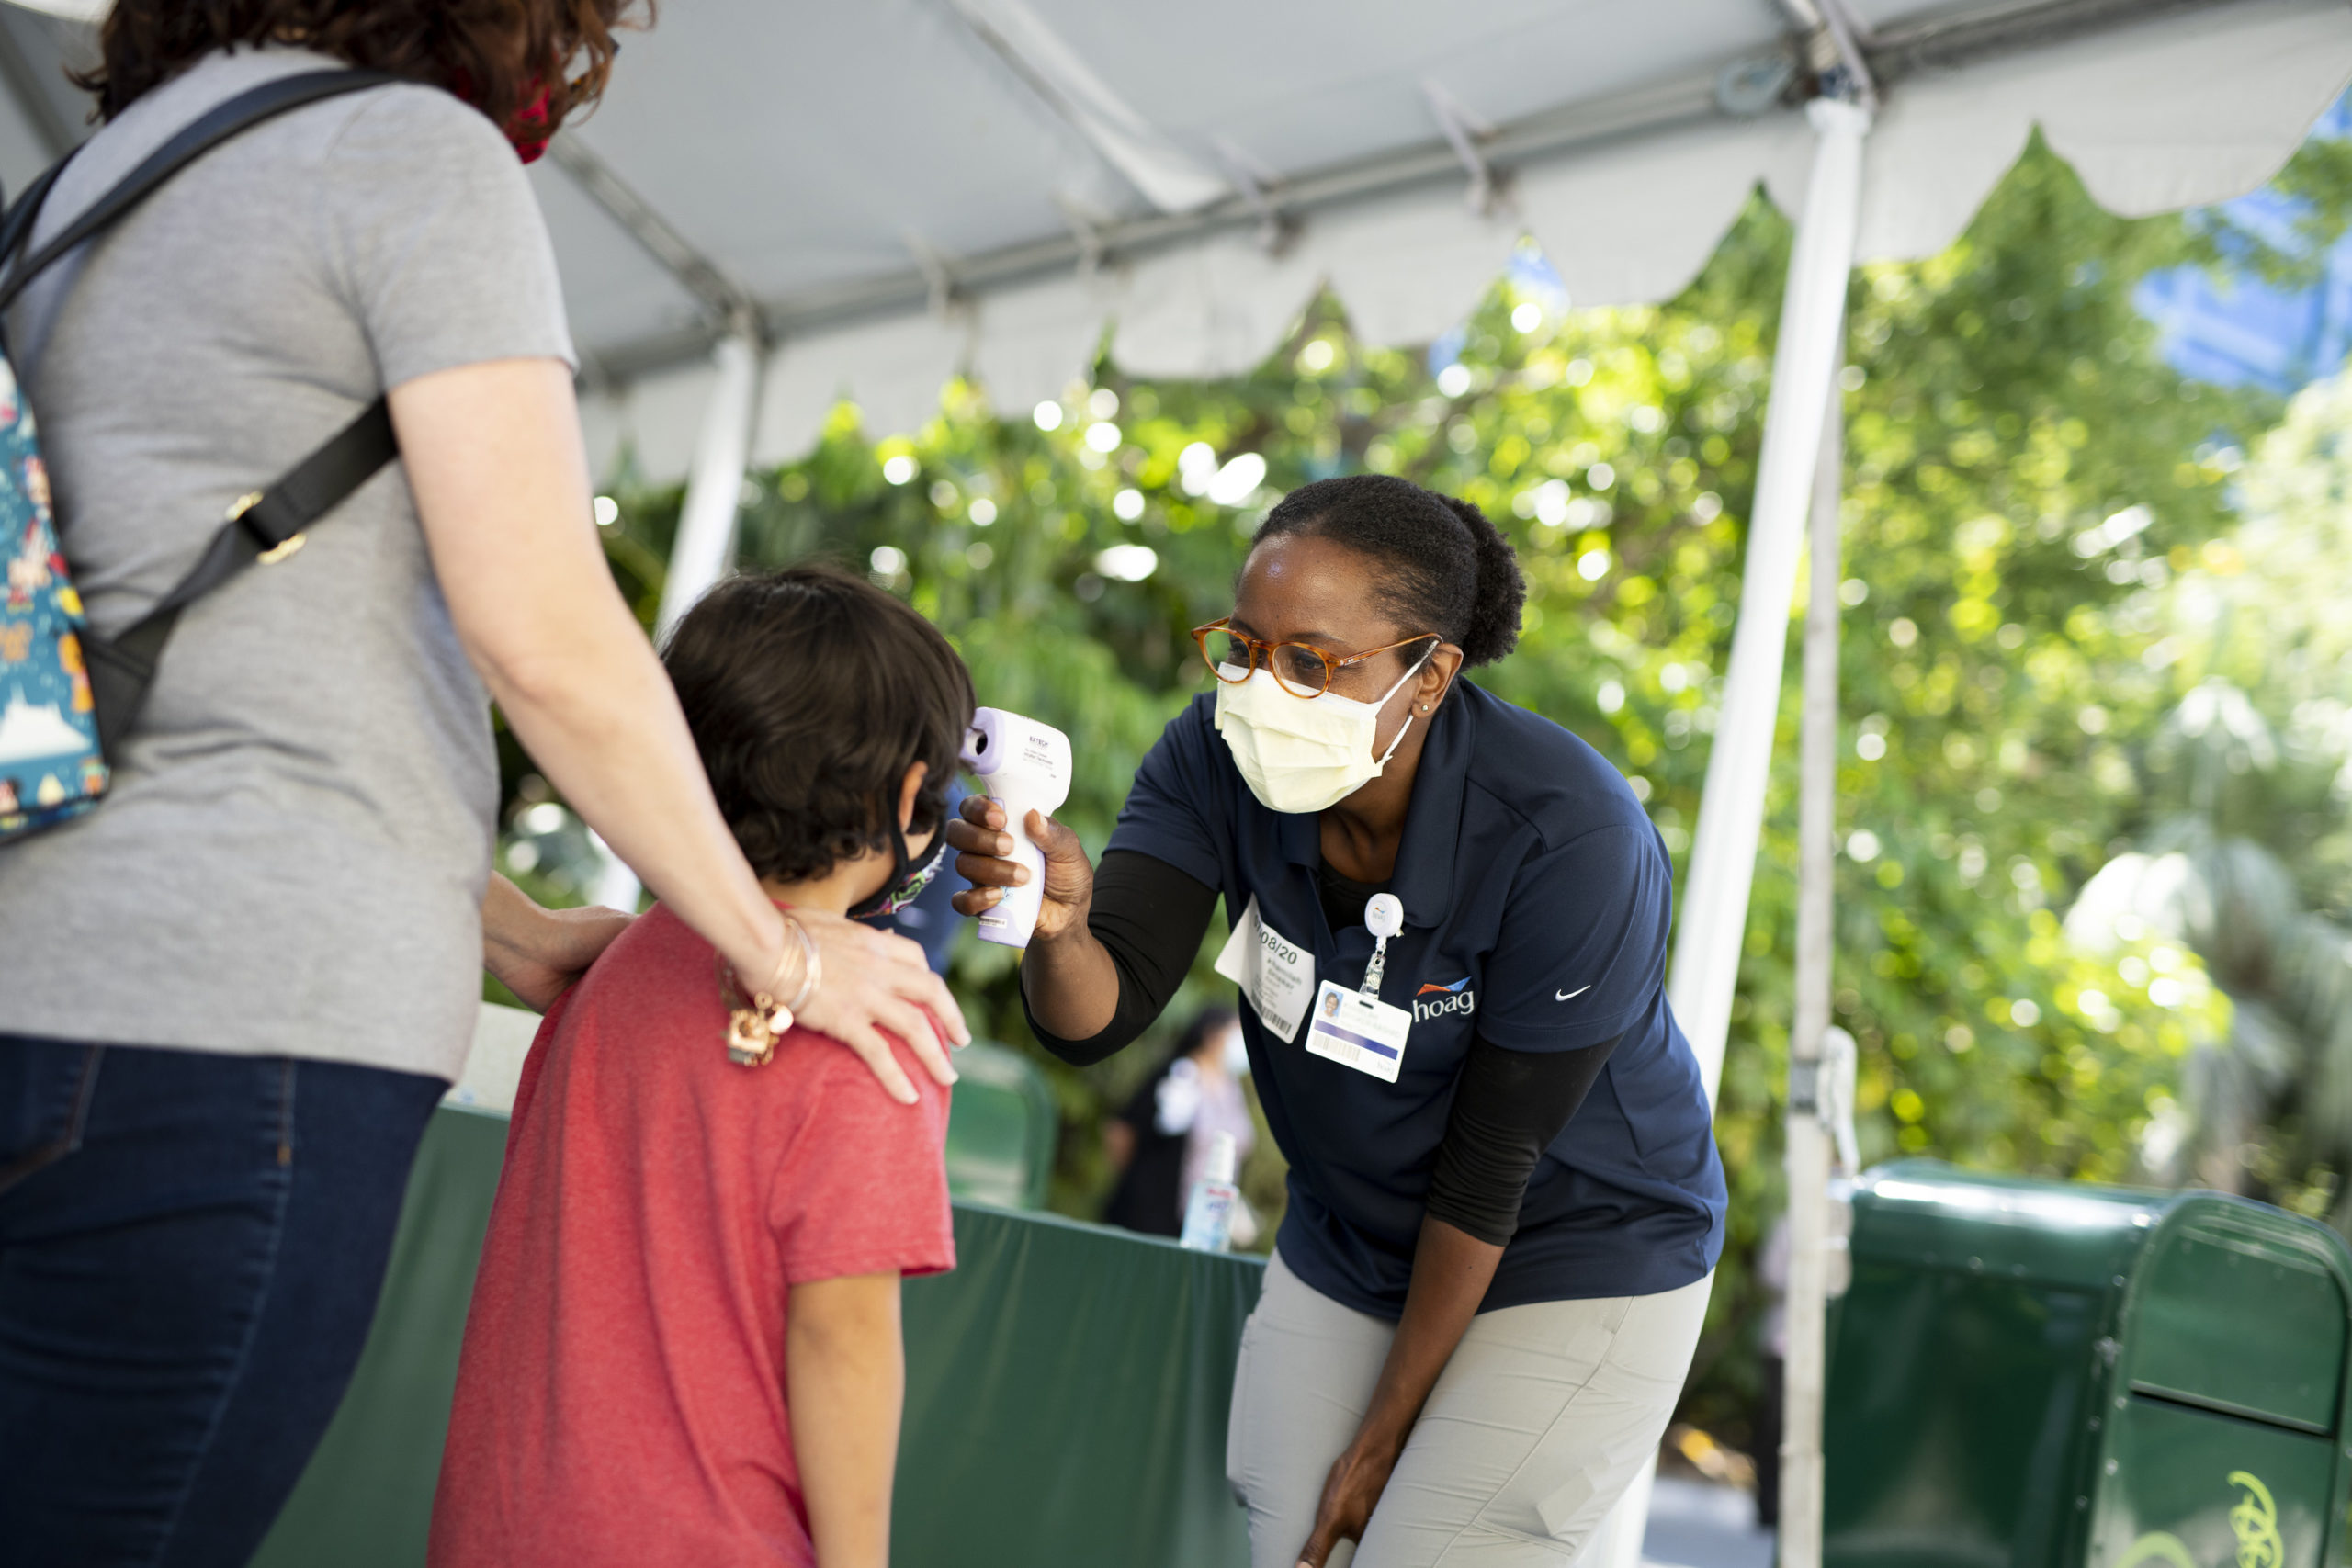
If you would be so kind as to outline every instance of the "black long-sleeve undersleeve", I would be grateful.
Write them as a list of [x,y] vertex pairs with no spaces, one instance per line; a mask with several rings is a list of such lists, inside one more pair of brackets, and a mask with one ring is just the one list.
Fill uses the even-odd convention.
[[1580,1106],[1618,1042],[1613,1039],[1588,1047],[1554,1052],[1513,1052],[1475,1036],[1460,1073],[1425,1207],[1426,1215],[1442,1220],[1489,1246],[1506,1246],[1515,1233],[1528,1182],[1545,1148],[1556,1138]]
[[1024,990],[1022,998],[1031,1030],[1040,1043],[1059,1058],[1081,1066],[1102,1060],[1136,1039],[1160,1014],[1189,972],[1215,908],[1218,892],[1163,861],[1129,850],[1107,852],[1095,873],[1088,929],[1111,956],[1119,977],[1119,996],[1112,1022],[1086,1040],[1068,1041],[1050,1033],[1039,1024]]

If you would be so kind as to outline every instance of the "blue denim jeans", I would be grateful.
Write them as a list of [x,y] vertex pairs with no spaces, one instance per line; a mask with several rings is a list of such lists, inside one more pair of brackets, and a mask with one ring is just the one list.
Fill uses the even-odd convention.
[[243,1568],[291,1491],[346,1386],[372,1317],[414,1149],[445,1085],[430,1077],[349,1065],[0,1036],[0,1556],[13,1568]]

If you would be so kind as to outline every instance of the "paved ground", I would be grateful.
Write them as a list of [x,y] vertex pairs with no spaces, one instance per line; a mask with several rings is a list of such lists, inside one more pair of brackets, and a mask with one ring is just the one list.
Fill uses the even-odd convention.
[[1774,1557],[1773,1535],[1755,1526],[1753,1499],[1745,1490],[1663,1476],[1656,1482],[1644,1547],[1645,1568],[1771,1568]]

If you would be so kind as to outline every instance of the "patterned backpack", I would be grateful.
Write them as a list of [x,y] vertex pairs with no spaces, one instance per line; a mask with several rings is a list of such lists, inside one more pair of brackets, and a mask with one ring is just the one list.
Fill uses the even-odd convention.
[[[233,506],[195,567],[141,619],[112,640],[90,633],[58,538],[33,417],[0,341],[0,560],[6,560],[6,599],[0,602],[0,847],[78,816],[97,806],[109,785],[109,766],[139,714],[162,650],[183,607],[251,565],[280,561],[301,547],[305,531],[397,455],[387,403],[382,398],[268,489],[244,496]],[[302,73],[268,82],[216,107],[171,138],[56,236],[23,260],[0,286],[1,313],[41,271],[118,220],[191,161],[246,129],[305,104],[395,81],[376,72],[336,70]],[[0,267],[16,259],[28,242],[41,203],[70,155],[37,179],[0,220]]]

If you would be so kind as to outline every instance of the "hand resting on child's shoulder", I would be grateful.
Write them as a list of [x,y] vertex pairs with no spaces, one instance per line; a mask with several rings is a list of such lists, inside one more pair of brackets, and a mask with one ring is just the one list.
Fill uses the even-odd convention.
[[[932,1078],[945,1086],[957,1080],[943,1040],[960,1021],[943,983],[928,967],[918,943],[825,911],[802,907],[794,912],[819,948],[823,982],[800,1013],[804,1022],[853,1049],[893,1099],[910,1105],[917,1099],[912,1083],[887,1043],[885,1030],[907,1043]],[[539,906],[506,877],[492,874],[481,906],[484,965],[528,1008],[544,1013],[630,923],[635,917],[603,906],[555,910]]]
[[484,966],[530,1010],[544,1013],[630,923],[633,916],[602,906],[556,910],[539,906],[506,877],[492,874],[481,905]]
[[958,1075],[949,1060],[943,1038],[968,1044],[968,1033],[944,984],[929,967],[921,946],[906,937],[880,931],[825,910],[797,905],[792,912],[819,946],[822,969],[821,984],[796,1017],[808,1028],[831,1037],[855,1053],[895,1100],[910,1106],[918,1099],[913,1085],[893,1054],[884,1032],[906,1043],[933,1080],[944,1086],[955,1084]]

